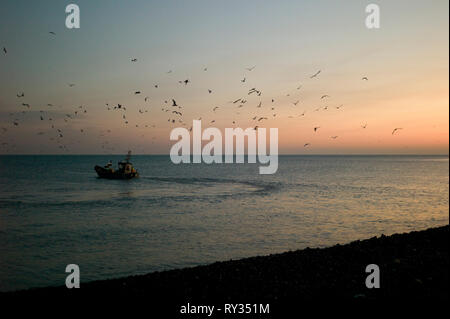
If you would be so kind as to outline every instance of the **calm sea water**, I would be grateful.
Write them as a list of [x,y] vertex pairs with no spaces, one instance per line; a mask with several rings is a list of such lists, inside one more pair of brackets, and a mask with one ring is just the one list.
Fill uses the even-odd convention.
[[321,247],[377,235],[416,230],[447,224],[449,220],[449,161],[447,156],[281,156],[278,172],[274,175],[258,175],[258,164],[227,164],[217,165],[195,164],[173,165],[167,156],[134,156],[133,162],[142,177],[129,181],[114,181],[98,179],[93,169],[96,164],[102,165],[111,159],[115,163],[123,157],[114,156],[0,156],[0,290],[4,291],[39,286],[64,285],[66,265],[72,263],[80,265],[82,282],[209,263],[215,261],[267,254],[308,247]]

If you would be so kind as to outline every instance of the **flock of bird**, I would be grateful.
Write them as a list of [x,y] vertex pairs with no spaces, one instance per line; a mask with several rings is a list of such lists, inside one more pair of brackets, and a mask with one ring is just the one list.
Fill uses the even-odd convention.
[[[264,109],[265,114],[254,115],[246,120],[255,122],[253,127],[256,131],[262,122],[278,116],[276,102],[277,97],[269,97],[268,106],[263,108],[263,102],[260,98],[263,94],[262,90],[256,87],[246,88],[243,93],[244,97],[237,97],[219,106],[212,106],[212,115],[223,109],[228,114],[234,113],[240,116],[240,109],[244,107],[251,110],[249,99],[253,96],[260,100],[253,106],[256,110]],[[47,122],[50,131],[40,130],[36,135],[50,135],[49,140],[55,142],[59,148],[69,152],[68,143],[65,139],[63,124],[76,119],[83,119],[88,113],[88,108],[81,105],[64,114],[54,118],[45,111],[39,111],[39,121]],[[192,128],[183,117],[185,107],[171,96],[161,102],[160,111],[167,114],[167,123],[184,126],[192,132]],[[19,91],[15,93],[19,106],[22,110],[10,113],[12,127],[20,126],[20,115],[33,110],[33,114],[37,112],[27,100],[26,92]],[[130,126],[127,112],[136,111],[141,115],[149,112],[149,108],[143,107],[131,111],[125,106],[119,103],[105,103],[105,110],[120,113],[120,118],[125,126]],[[106,139],[101,142],[101,148],[106,152],[113,152],[115,148],[113,141]],[[314,109],[314,112],[326,111],[332,108],[336,110],[342,110],[345,105],[341,104],[336,106],[325,105]],[[143,96],[142,101],[145,106],[152,99],[140,89],[131,93],[136,96]],[[250,74],[257,66],[253,66],[244,68],[245,75],[240,81],[244,87]],[[317,81],[322,75],[322,69],[318,71],[308,77],[310,81]],[[7,141],[2,141],[1,145],[6,149],[14,149],[16,145]],[[187,86],[192,85],[189,78],[178,80],[178,85]],[[111,133],[111,129],[107,129],[100,132],[100,137],[104,137]],[[302,111],[298,116],[289,115],[288,118],[297,118],[306,116],[306,111]],[[323,101],[330,99],[330,95],[322,94],[318,100]],[[155,124],[146,123],[140,126],[146,128],[156,128]],[[301,101],[298,97],[291,102],[294,107],[298,106]],[[321,126],[311,127],[314,133],[319,134]],[[5,134],[11,127],[1,127],[0,133]],[[391,130],[393,136],[403,128],[398,127]],[[139,63],[138,58],[133,57],[128,60],[132,63]],[[213,94],[214,90],[210,88],[205,88],[205,93]],[[7,47],[3,47],[3,55],[9,55]],[[306,142],[302,147],[312,147],[312,142]],[[368,76],[362,76],[361,81],[369,81]],[[329,137],[333,140],[338,139],[339,135],[333,135]],[[209,125],[215,123],[217,119],[208,120]],[[75,83],[67,83],[69,88],[75,87]],[[365,122],[360,129],[365,129],[369,126]],[[78,128],[81,134],[85,133],[85,128]],[[304,85],[298,85],[295,90],[301,90]],[[230,123],[237,126],[237,118]],[[160,84],[153,84],[154,89],[158,89]],[[202,72],[208,72],[208,68],[204,67]],[[172,74],[173,70],[168,70],[166,74]],[[52,103],[48,103],[47,107],[54,107]],[[140,124],[133,124],[137,129]],[[53,36],[57,35],[53,32],[49,32]],[[291,97],[289,92],[285,97]],[[196,119],[202,120],[202,116]]]

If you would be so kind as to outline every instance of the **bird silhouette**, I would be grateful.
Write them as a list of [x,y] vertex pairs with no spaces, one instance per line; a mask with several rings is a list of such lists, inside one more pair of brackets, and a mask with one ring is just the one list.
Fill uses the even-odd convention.
[[393,132],[392,130],[392,135],[393,135],[398,131],[404,129],[402,128],[394,128]]
[[318,71],[309,78],[313,79],[311,78],[316,78],[321,72],[321,70]]

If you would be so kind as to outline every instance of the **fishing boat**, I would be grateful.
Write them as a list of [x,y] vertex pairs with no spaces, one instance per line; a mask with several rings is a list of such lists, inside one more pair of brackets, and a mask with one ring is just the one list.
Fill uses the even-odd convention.
[[125,160],[118,163],[118,169],[116,170],[112,167],[112,163],[110,162],[104,166],[96,165],[94,168],[100,178],[113,179],[131,179],[139,176],[137,170],[135,169],[130,161],[131,155],[131,151],[129,151]]

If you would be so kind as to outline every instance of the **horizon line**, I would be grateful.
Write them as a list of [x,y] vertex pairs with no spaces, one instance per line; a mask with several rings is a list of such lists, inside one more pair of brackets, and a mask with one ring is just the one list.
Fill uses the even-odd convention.
[[[359,153],[339,154],[328,153],[324,154],[278,154],[278,156],[450,156],[449,153],[443,154],[428,153],[424,154],[414,153],[388,153],[390,154],[382,153],[377,153],[369,154]],[[62,154],[54,153],[38,154],[27,153],[23,154],[0,154],[0,156],[106,156],[110,155],[115,156],[121,155],[126,156],[126,153],[110,153],[106,154],[94,153],[84,153]],[[170,154],[152,154],[139,153],[135,154],[132,154],[132,156],[170,156]],[[258,156],[258,154],[234,154],[229,156],[250,156],[248,155]],[[190,156],[202,156],[202,154],[190,154]],[[222,156],[228,156],[223,154]]]

